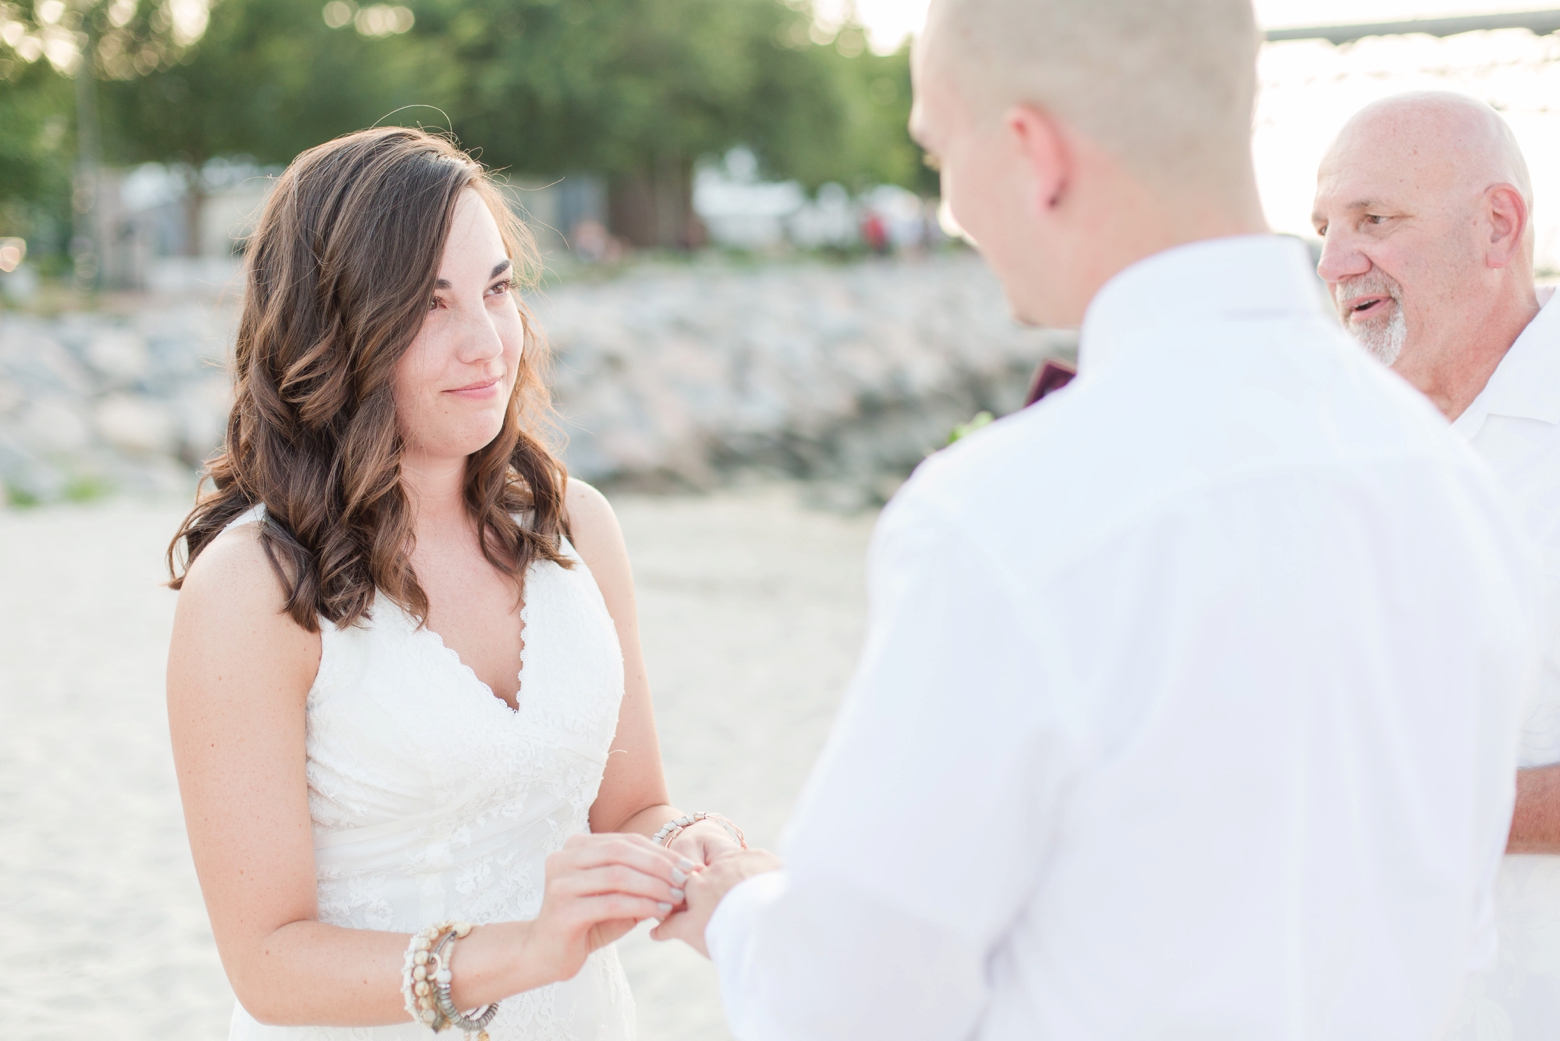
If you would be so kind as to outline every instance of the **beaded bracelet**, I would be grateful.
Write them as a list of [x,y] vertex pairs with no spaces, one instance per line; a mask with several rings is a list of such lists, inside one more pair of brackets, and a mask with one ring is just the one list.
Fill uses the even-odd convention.
[[408,944],[403,964],[402,989],[404,1007],[413,1020],[425,1024],[438,1033],[446,1026],[432,998],[432,985],[429,981],[432,946],[442,934],[454,928],[457,923],[446,922],[428,927],[412,936]]
[[[438,968],[435,974],[434,997],[440,1015],[452,1026],[468,1034],[477,1033],[477,1041],[489,1041],[485,1028],[491,1023],[498,1011],[498,1003],[494,1002],[468,1015],[459,1011],[454,1004],[451,993],[452,975],[448,967],[453,953],[452,945],[458,937],[462,938],[470,932],[470,926],[462,923],[452,931],[445,934],[433,949],[433,956]],[[448,956],[444,952],[447,945],[452,947]]]
[[727,818],[717,813],[699,812],[668,821],[653,836],[652,841],[668,847],[682,831],[701,821],[709,820],[721,825],[744,850],[748,848],[744,834],[740,828]]
[[429,1027],[436,1033],[453,1026],[468,1033],[478,1032],[478,1041],[489,1041],[485,1029],[496,1015],[499,1006],[494,1002],[468,1017],[455,1008],[450,992],[452,980],[449,955],[444,952],[456,939],[468,936],[473,926],[465,922],[444,922],[426,928],[413,936],[409,942],[403,966],[402,992],[404,1006],[412,1019]]

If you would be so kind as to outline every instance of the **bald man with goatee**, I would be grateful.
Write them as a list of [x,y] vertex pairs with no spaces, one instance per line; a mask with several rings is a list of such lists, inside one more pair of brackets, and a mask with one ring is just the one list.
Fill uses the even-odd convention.
[[1079,378],[1033,407],[992,424],[923,464],[884,511],[870,548],[868,636],[836,725],[785,834],[785,865],[763,851],[735,851],[688,878],[685,905],[653,933],[685,940],[713,956],[734,1035],[750,1041],[1433,1041],[1451,1023],[1472,966],[1494,946],[1490,894],[1509,826],[1519,714],[1539,607],[1534,568],[1507,499],[1424,398],[1357,349],[1323,308],[1303,245],[1267,232],[1249,154],[1258,34],[1249,0],[934,0],[913,56],[913,134],[940,164],[944,197],[1000,280],[1014,314],[1033,325],[1080,326]]
[[1533,287],[1532,189],[1526,164],[1509,127],[1491,107],[1467,96],[1440,92],[1406,94],[1369,105],[1346,125],[1320,165],[1314,222],[1325,243],[1319,266],[1345,326],[1373,353],[1426,395],[1452,423],[1452,431],[1488,463],[1515,499],[1542,554],[1541,572],[1550,604],[1544,659],[1532,700],[1525,709],[1514,818],[1495,892],[1500,946],[1493,965],[1473,980],[1454,1037],[1475,1041],[1553,1041],[1560,1036],[1560,765],[1560,655],[1560,417],[1560,307]]

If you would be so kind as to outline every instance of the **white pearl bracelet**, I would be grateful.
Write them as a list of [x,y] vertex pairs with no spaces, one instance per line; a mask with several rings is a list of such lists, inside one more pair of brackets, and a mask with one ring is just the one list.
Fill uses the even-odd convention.
[[744,834],[740,828],[727,818],[717,813],[698,812],[666,822],[653,836],[652,841],[667,847],[682,831],[696,823],[706,820],[714,821],[724,827],[736,842],[744,849],[748,848]]

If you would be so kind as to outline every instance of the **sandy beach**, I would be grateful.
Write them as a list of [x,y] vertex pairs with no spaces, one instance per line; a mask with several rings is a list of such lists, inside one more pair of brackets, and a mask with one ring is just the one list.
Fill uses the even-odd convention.
[[[21,1040],[108,1038],[126,1041],[192,1041],[224,1038],[232,1005],[190,863],[170,758],[163,696],[164,662],[176,595],[162,588],[162,551],[183,510],[182,502],[116,500],[104,504],[0,511],[0,931],[26,955],[12,958],[0,991],[0,1034]],[[863,622],[863,556],[873,517],[810,510],[796,485],[766,485],[702,498],[614,497],[634,562],[665,762],[674,799],[686,809],[716,809],[741,822],[756,843],[773,844],[826,731],[855,659]],[[685,948],[653,944],[640,931],[620,944],[638,999],[641,1036],[646,1041],[718,1041],[727,1037],[710,966]]]

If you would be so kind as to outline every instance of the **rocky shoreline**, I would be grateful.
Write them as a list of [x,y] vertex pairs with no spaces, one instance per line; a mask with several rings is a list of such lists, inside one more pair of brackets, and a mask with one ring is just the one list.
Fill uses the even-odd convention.
[[[982,409],[1001,415],[1019,406],[1029,373],[1040,356],[1070,354],[1070,335],[1021,328],[1011,320],[996,281],[972,253],[950,252],[927,257],[836,264],[803,262],[746,266],[719,260],[639,265],[602,280],[577,279],[542,287],[528,296],[554,351],[552,381],[571,471],[590,481],[644,489],[707,489],[750,471],[812,480],[826,500],[846,508],[880,502],[924,455],[944,441],[950,429]],[[160,493],[185,489],[223,434],[229,391],[226,370],[239,292],[232,288],[206,299],[135,301],[112,310],[45,317],[18,312],[0,313],[0,481],[14,504],[88,498],[111,491]]]

